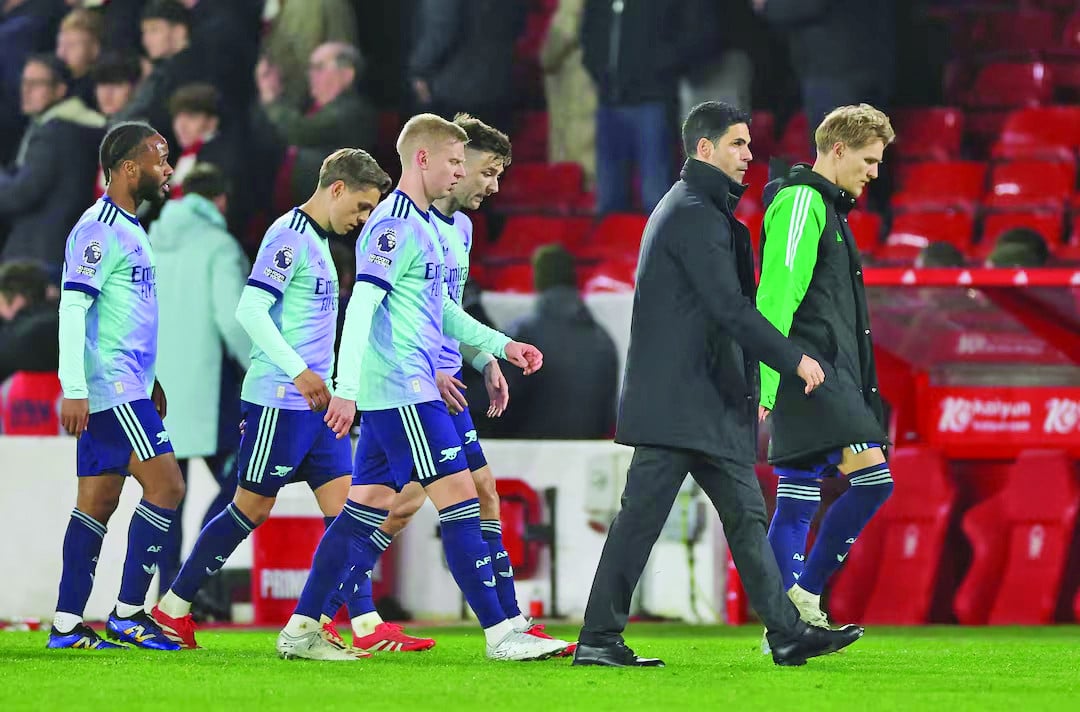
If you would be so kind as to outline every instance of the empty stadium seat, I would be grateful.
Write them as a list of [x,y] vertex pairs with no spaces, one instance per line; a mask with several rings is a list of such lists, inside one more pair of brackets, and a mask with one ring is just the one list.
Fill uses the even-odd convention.
[[0,417],[5,435],[55,436],[64,433],[59,418],[59,409],[62,396],[62,391],[57,372],[35,372],[21,371],[14,374],[0,386],[0,403],[2,407]]
[[527,260],[537,248],[543,245],[557,243],[562,245],[571,251],[575,250],[591,227],[592,222],[590,218],[526,215],[514,215],[507,219],[499,238],[487,252],[488,261]]
[[1000,57],[1004,54],[1023,56],[1030,55],[1046,48],[1057,34],[1058,18],[1054,12],[1035,9],[1026,9],[1018,11],[1009,10],[978,13],[967,28],[962,28],[954,36],[961,54],[981,53]]
[[1080,107],[1064,106],[1050,106],[1017,110],[1010,114],[1002,128],[1001,134],[993,148],[993,158],[1022,159],[1061,160],[1073,161],[1080,146]]
[[813,162],[814,157],[811,147],[811,131],[808,120],[804,112],[800,111],[791,117],[788,121],[776,147],[776,154],[785,157],[791,162]]
[[580,245],[576,253],[580,257],[586,259],[636,258],[639,252],[642,234],[647,220],[647,215],[628,214],[612,214],[605,217],[596,228],[594,232]]
[[518,113],[514,119],[514,130],[512,134],[513,159],[522,163],[533,162],[544,162],[548,160],[548,139],[549,131],[547,111],[528,111]]
[[991,172],[990,183],[985,205],[992,208],[1035,208],[1046,207],[1062,209],[1073,191],[1075,180],[1075,165],[1070,162],[1019,160],[996,165]]
[[527,294],[534,292],[533,277],[531,265],[518,263],[505,265],[498,267],[492,267],[489,271],[489,279],[493,291],[506,293]]
[[768,111],[760,110],[752,112],[750,128],[751,140],[751,148],[755,162],[767,163],[767,159],[774,154],[776,143],[776,122],[774,114]]
[[953,208],[974,210],[985,192],[987,169],[986,163],[974,161],[935,161],[906,165],[898,173],[899,192],[892,197],[892,207],[899,209],[932,209]]
[[890,149],[900,160],[911,161],[922,161],[926,160],[939,161],[950,160],[959,158],[966,119],[962,110],[954,107],[929,107],[922,108],[898,109],[891,117],[897,137],[895,143]]
[[849,226],[855,238],[857,246],[861,253],[871,256],[880,246],[880,240],[883,223],[880,215],[873,212],[861,210],[852,210],[848,216]]
[[968,625],[989,624],[1039,625],[1052,622],[1058,601],[1059,592],[1080,500],[1080,491],[1072,464],[1066,453],[1053,451],[1025,451],[1011,467],[1004,489],[971,508],[963,518],[963,529],[973,548],[972,564],[954,598],[954,611],[960,623]]
[[974,231],[974,217],[970,211],[958,210],[934,210],[930,211],[914,211],[897,213],[894,218],[892,228],[885,245],[876,256],[886,259],[902,259],[913,258],[921,248],[930,242],[940,241],[949,242],[965,251],[971,243]]
[[973,85],[966,95],[966,105],[971,108],[984,109],[1038,106],[1049,102],[1052,97],[1054,87],[1051,69],[1044,62],[1017,63],[1000,62],[986,65],[978,72]]
[[927,623],[951,516],[956,498],[955,491],[948,477],[944,457],[929,447],[898,448],[891,456],[889,464],[895,484],[893,494],[859,537],[844,567],[836,576],[830,590],[829,611],[834,620],[896,625],[914,625]]
[[592,267],[581,270],[580,288],[585,294],[604,293],[619,293],[632,292],[635,287],[637,263],[636,258],[607,259]]
[[740,211],[760,212],[763,210],[762,201],[763,190],[768,180],[769,167],[767,162],[754,160],[749,166],[742,182],[747,186],[739,202]]
[[566,162],[554,164],[534,163],[513,164],[512,171],[501,184],[499,193],[490,199],[494,209],[504,212],[522,212],[563,214],[575,211],[582,201],[583,173],[581,166],[575,163]]
[[985,217],[977,256],[984,259],[993,248],[994,242],[1003,232],[1016,228],[1027,228],[1040,233],[1052,249],[1062,243],[1064,216],[1060,210],[1049,210],[1045,211],[1013,211],[988,213]]

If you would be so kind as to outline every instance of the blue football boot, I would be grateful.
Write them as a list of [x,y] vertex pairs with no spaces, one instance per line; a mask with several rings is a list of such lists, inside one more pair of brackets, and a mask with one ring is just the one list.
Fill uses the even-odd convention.
[[106,633],[110,639],[133,645],[140,648],[168,651],[176,651],[182,649],[179,645],[169,640],[159,626],[143,609],[129,618],[120,618],[114,609],[107,620]]
[[60,633],[55,626],[51,628],[47,645],[48,649],[79,649],[96,650],[127,649],[127,646],[115,644],[103,639],[85,623],[81,623],[68,633]]

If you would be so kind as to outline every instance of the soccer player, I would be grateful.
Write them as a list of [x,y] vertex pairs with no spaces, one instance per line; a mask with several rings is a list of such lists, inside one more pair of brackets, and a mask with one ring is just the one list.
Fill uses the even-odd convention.
[[[460,379],[463,361],[462,349],[469,355],[470,364],[483,375],[490,398],[489,417],[499,417],[507,405],[509,392],[497,360],[493,355],[467,347],[461,349],[457,340],[445,335],[438,357],[436,383],[443,400],[448,406],[478,494],[482,537],[488,545],[496,575],[496,590],[504,613],[517,630],[547,638],[542,625],[531,625],[519,610],[510,560],[503,544],[495,479],[482,450]],[[469,271],[469,257],[473,236],[472,222],[463,209],[477,210],[486,198],[498,192],[500,178],[511,160],[511,143],[504,133],[467,114],[458,114],[453,122],[464,129],[469,139],[465,149],[465,177],[458,182],[450,195],[434,201],[430,210],[434,225],[443,239],[446,256],[444,275],[450,297],[459,306]],[[352,619],[353,645],[357,649],[406,652],[426,650],[434,646],[435,640],[408,636],[399,625],[384,622],[376,611],[371,594],[371,579],[360,577],[357,605],[362,614]],[[426,499],[424,488],[418,481],[411,481],[396,495],[388,517],[378,529],[389,539],[401,532]],[[572,654],[571,645],[563,655]]]
[[532,346],[516,342],[470,318],[446,293],[444,250],[430,210],[433,201],[447,197],[464,175],[466,132],[459,126],[429,113],[412,117],[403,127],[396,145],[402,164],[402,178],[393,195],[375,210],[357,242],[357,280],[347,312],[339,353],[338,387],[325,419],[340,438],[347,434],[358,409],[361,414],[360,436],[355,455],[352,484],[344,509],[327,531],[315,553],[310,574],[292,617],[278,636],[277,649],[282,658],[309,657],[310,647],[319,636],[319,616],[348,563],[354,564],[352,578],[368,575],[390,540],[380,529],[396,496],[415,474],[439,512],[443,545],[451,573],[483,626],[489,659],[531,660],[548,657],[564,650],[566,644],[517,632],[500,605],[490,546],[482,539],[479,501],[460,438],[436,384],[436,367],[445,334],[513,362],[530,374],[542,366],[542,354]]
[[[185,648],[196,648],[195,625],[189,610],[196,593],[208,577],[217,571],[252,530],[268,518],[280,488],[292,482],[307,482],[329,523],[340,512],[348,491],[351,469],[349,440],[337,439],[322,419],[329,401],[338,305],[338,277],[328,242],[330,234],[346,234],[366,220],[392,182],[371,156],[361,149],[343,148],[329,155],[322,164],[317,189],[308,201],[277,219],[266,233],[236,311],[237,318],[253,340],[252,361],[242,387],[242,413],[245,423],[238,461],[238,488],[233,502],[205,527],[175,581],[152,613],[169,638]],[[344,651],[322,640],[312,648],[312,655],[342,657]]]
[[[762,272],[757,301],[758,308],[777,328],[821,363],[827,375],[824,385],[807,399],[799,383],[761,365],[761,419],[771,414],[772,434],[769,457],[779,477],[776,509],[768,535],[790,596],[806,623],[828,627],[828,619],[820,607],[820,596],[828,579],[842,564],[863,528],[892,492],[893,482],[883,449],[887,439],[882,400],[878,388],[860,256],[846,217],[867,184],[877,176],[885,147],[896,138],[887,115],[867,104],[836,108],[816,128],[817,159],[813,167],[798,164],[781,180],[765,216]],[[852,485],[828,510],[804,567],[804,552],[809,525],[820,501],[821,479],[839,473]]]
[[138,647],[159,650],[179,650],[144,611],[145,597],[178,505],[184,496],[184,483],[162,420],[166,413],[166,397],[154,376],[158,320],[154,257],[147,234],[135,216],[139,203],[166,195],[171,173],[167,143],[154,128],[142,122],[116,124],[104,137],[98,154],[107,184],[106,194],[83,213],[67,238],[59,319],[59,375],[63,390],[60,418],[66,432],[77,437],[78,494],[63,542],[63,567],[56,613],[47,644],[49,648],[105,649],[126,647],[103,640],[82,620],[108,521],[116,508],[127,473],[140,483],[144,494],[129,525],[127,550],[118,600],[106,623],[107,637]]

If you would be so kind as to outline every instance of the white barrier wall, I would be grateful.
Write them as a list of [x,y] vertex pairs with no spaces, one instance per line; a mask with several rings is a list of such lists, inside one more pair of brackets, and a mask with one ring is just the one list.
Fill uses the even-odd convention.
[[[76,494],[73,439],[0,437],[0,535],[7,544],[0,550],[0,570],[8,572],[8,583],[0,588],[0,618],[51,616],[57,593],[63,536]],[[484,446],[497,477],[521,478],[538,490],[557,487],[558,607],[562,616],[581,618],[605,536],[589,526],[591,520],[607,523],[615,511],[631,450],[606,442],[560,442],[488,441]],[[650,613],[696,621],[717,621],[721,611],[726,555],[718,520],[711,507],[696,505],[703,512],[701,537],[693,546],[694,582],[690,581],[687,545],[663,537],[649,562],[639,590],[637,604]],[[427,503],[410,526],[395,542],[399,558],[399,594],[402,604],[420,618],[457,618],[462,599],[442,561],[441,546],[435,535],[437,520],[435,509]],[[134,481],[125,486],[120,506],[109,525],[86,617],[104,618],[113,605],[119,586],[128,522],[141,493]],[[192,467],[185,518],[185,551],[189,550],[215,486],[200,462]],[[293,485],[282,491],[275,515],[320,516],[306,485]],[[526,613],[530,600],[542,600],[546,612],[552,609],[548,594],[548,562],[545,556],[535,579],[519,582],[519,599]],[[245,542],[226,565],[231,568],[251,568],[251,542]],[[682,519],[674,516],[668,527],[675,538],[683,532]],[[691,585],[697,602],[691,611]]]

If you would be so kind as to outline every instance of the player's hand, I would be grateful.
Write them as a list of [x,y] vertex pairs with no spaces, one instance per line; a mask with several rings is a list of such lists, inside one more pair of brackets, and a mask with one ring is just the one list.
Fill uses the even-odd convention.
[[60,419],[62,425],[67,433],[78,438],[86,429],[89,417],[89,410],[88,399],[73,399],[63,398],[61,404]]
[[462,412],[468,407],[468,403],[461,391],[468,388],[465,384],[457,378],[445,373],[439,372],[436,375],[436,384],[442,398],[446,404],[451,414],[455,415]]
[[151,399],[154,406],[158,413],[159,417],[163,420],[165,419],[167,410],[167,400],[164,391],[159,382],[155,380],[151,395]]
[[771,410],[763,406],[759,405],[758,412],[758,417],[759,423],[764,422],[771,412]]
[[509,400],[509,388],[497,361],[493,360],[484,367],[484,381],[489,399],[489,408],[486,415],[490,418],[500,417],[508,406]]
[[310,369],[305,369],[293,381],[299,391],[312,411],[321,411],[325,409],[331,400],[331,396],[325,382]]
[[543,355],[536,347],[529,344],[515,341],[510,341],[505,348],[506,360],[523,369],[524,375],[530,375],[541,369],[543,364]]
[[823,383],[825,379],[825,375],[819,363],[812,358],[804,354],[796,372],[799,377],[807,384],[803,392],[808,395],[815,389]]
[[281,69],[264,57],[257,62],[256,69],[256,84],[260,102],[264,105],[272,103],[278,99],[283,93],[283,83]]
[[335,396],[330,401],[324,421],[335,434],[337,439],[345,437],[351,429],[356,413],[355,401],[348,400]]

